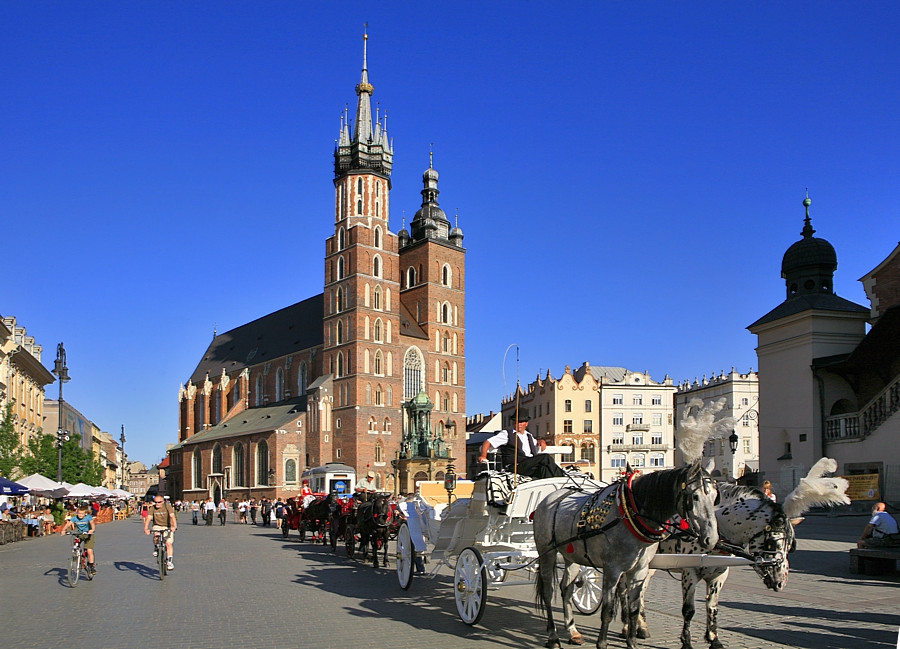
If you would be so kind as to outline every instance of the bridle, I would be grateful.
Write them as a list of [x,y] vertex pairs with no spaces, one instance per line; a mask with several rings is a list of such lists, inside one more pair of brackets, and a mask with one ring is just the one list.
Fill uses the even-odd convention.
[[[767,522],[763,529],[749,537],[746,543],[746,547],[757,546],[761,545],[761,549],[754,551],[746,551],[743,546],[737,546],[721,539],[716,549],[753,561],[753,569],[763,580],[771,588],[775,579],[774,572],[780,569],[787,560],[787,554],[793,551],[793,541],[790,547],[785,548],[788,538],[793,536],[792,529],[789,529],[790,523],[784,515],[776,511],[772,519]],[[751,514],[755,514],[766,506],[766,501],[760,501],[760,505]]]

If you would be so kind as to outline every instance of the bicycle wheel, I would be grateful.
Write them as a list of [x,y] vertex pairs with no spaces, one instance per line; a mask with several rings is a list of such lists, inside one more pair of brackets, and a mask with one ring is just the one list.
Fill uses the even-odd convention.
[[161,543],[157,545],[158,553],[157,552],[158,565],[159,579],[162,581],[165,577],[167,573],[167,564],[165,544]]
[[80,567],[80,557],[77,552],[73,552],[69,562],[67,576],[69,585],[73,588],[77,586]]

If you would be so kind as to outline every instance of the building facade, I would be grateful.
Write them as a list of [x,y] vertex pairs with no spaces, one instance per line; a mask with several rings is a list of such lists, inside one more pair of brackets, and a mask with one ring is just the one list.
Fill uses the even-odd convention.
[[[7,404],[12,404],[13,425],[19,439],[20,448],[25,449],[31,439],[44,431],[44,400],[46,387],[54,382],[54,376],[41,364],[42,346],[36,343],[32,336],[27,335],[26,329],[18,324],[15,316],[0,317],[0,416],[5,415]],[[55,434],[55,428],[46,430]]]
[[529,429],[536,437],[545,439],[549,445],[572,446],[573,453],[559,458],[563,466],[574,465],[602,480],[610,482],[621,475],[627,464],[644,472],[674,467],[674,443],[673,406],[676,387],[668,376],[660,382],[653,381],[647,373],[635,372],[619,367],[593,366],[585,362],[573,372],[568,365],[558,380],[548,373],[503,401],[501,409],[503,426],[511,430],[516,407],[526,410],[530,418]]
[[[732,453],[728,439],[714,439],[707,442],[704,448],[704,459],[713,460],[712,475],[722,479],[738,479],[759,472],[759,375],[751,370],[746,373],[736,372],[733,367],[729,372],[722,372],[709,378],[705,376],[700,380],[684,381],[678,385],[675,395],[675,412],[676,430],[685,417],[690,414],[689,405],[694,399],[699,399],[705,404],[724,399],[724,408],[717,416],[732,417],[735,421],[734,432],[738,437],[736,451]],[[676,461],[680,463],[680,455],[676,450]]]
[[[760,465],[762,476],[771,480],[777,491],[788,493],[821,456],[834,457],[840,474],[875,474],[884,497],[900,500],[900,360],[900,256],[897,249],[860,280],[872,303],[871,309],[839,297],[833,291],[833,274],[837,267],[837,255],[829,242],[813,236],[808,197],[804,202],[806,212],[801,240],[788,247],[782,262],[782,275],[787,287],[786,300],[747,328],[758,338],[760,401],[766,407],[760,411]],[[873,327],[866,333],[866,321],[871,320]]]
[[393,148],[384,117],[372,116],[371,99],[374,89],[368,78],[366,37],[354,119],[343,114],[334,154],[334,195],[333,234],[325,240],[323,293],[215,337],[191,377],[179,391],[179,441],[169,452],[168,485],[171,494],[186,498],[226,494],[257,496],[294,495],[299,489],[302,470],[336,460],[355,468],[358,476],[374,470],[378,486],[386,491],[407,490],[418,479],[440,479],[450,459],[464,453],[465,399],[465,253],[462,230],[451,225],[438,203],[438,174],[430,161],[423,175],[422,203],[409,225],[394,233],[389,226]]

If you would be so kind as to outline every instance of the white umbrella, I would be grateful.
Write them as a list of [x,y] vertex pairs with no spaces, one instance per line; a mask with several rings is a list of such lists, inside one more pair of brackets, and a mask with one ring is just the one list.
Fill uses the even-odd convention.
[[33,474],[17,480],[18,483],[28,487],[31,492],[49,492],[59,488],[60,484],[38,473]]
[[64,497],[73,498],[88,498],[106,495],[102,487],[96,487],[84,484],[85,483],[79,483],[70,487]]
[[112,492],[115,496],[119,498],[126,499],[133,497],[134,495],[122,489],[117,488],[112,490]]

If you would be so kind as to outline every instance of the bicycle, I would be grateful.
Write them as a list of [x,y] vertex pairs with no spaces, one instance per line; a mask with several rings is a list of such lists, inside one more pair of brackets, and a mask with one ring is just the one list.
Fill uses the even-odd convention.
[[69,563],[67,575],[69,585],[73,588],[77,586],[80,573],[83,572],[88,581],[92,581],[93,577],[93,573],[88,562],[88,551],[83,545],[90,533],[66,532],[66,535],[70,535],[74,536],[72,554]]
[[168,561],[167,556],[166,541],[170,532],[168,529],[163,531],[153,531],[154,539],[155,554],[157,559],[159,578],[162,582],[168,571]]

